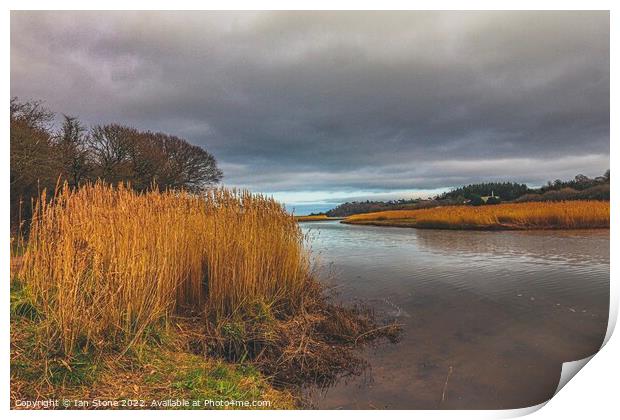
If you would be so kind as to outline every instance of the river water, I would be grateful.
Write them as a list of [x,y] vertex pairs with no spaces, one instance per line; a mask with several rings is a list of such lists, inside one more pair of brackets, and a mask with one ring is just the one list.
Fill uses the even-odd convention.
[[398,344],[381,343],[367,347],[363,352],[371,367],[363,375],[343,379],[327,390],[305,390],[306,397],[314,408],[471,409],[520,408],[535,405],[550,398],[558,385],[562,362],[580,359],[595,353],[601,346],[606,331],[609,303],[609,230],[493,232],[432,230],[347,225],[331,222],[302,223],[302,229],[310,235],[313,255],[318,256],[322,277],[335,286],[343,300],[360,300],[373,307],[381,318],[394,319],[403,325],[403,338]]

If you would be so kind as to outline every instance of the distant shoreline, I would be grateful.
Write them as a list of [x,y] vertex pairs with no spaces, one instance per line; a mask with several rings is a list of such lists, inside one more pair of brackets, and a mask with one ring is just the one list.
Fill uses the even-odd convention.
[[307,215],[305,216],[295,216],[295,219],[299,222],[313,222],[328,221],[343,220],[346,218],[342,217],[331,217],[324,215]]

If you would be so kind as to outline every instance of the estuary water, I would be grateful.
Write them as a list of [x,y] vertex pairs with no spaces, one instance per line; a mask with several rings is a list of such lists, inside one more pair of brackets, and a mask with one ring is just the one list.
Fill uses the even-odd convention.
[[326,390],[307,389],[303,392],[313,408],[390,409],[501,409],[529,407],[549,399],[557,387],[563,362],[580,359],[593,354],[600,348],[606,331],[609,305],[609,230],[569,231],[515,231],[493,232],[432,230],[347,225],[330,221],[302,223],[302,229],[310,236],[312,251],[318,259],[323,278],[337,288],[340,298],[346,301],[362,301],[374,308],[380,318],[393,319],[403,325],[403,338],[398,344],[381,343],[362,350],[371,367],[361,376],[345,378]]

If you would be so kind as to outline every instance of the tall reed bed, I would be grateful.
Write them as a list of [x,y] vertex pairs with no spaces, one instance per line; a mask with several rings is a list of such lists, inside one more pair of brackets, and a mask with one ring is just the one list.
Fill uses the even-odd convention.
[[355,215],[348,217],[345,221],[349,223],[360,223],[377,222],[387,225],[400,223],[416,227],[461,229],[463,228],[534,229],[574,228],[600,228],[609,227],[610,209],[608,201],[563,201],[561,202],[534,202],[479,206],[447,206],[414,210],[395,210]]
[[231,316],[257,303],[282,307],[293,312],[298,304],[310,275],[310,263],[304,244],[304,238],[294,218],[272,199],[242,191],[214,188],[205,197],[182,192],[157,191],[138,193],[121,185],[116,187],[98,183],[73,190],[65,186],[50,201],[43,195],[36,205],[18,278],[42,319],[46,344],[49,349],[69,355],[81,348],[103,349],[111,345],[126,349],[154,328],[164,326],[173,314],[190,311],[200,313],[207,319]]

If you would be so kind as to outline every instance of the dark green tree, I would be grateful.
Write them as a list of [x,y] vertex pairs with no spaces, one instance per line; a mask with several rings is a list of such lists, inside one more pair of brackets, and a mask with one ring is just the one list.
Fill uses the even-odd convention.
[[469,204],[475,206],[480,206],[485,204],[480,195],[474,194],[470,194],[469,199]]

